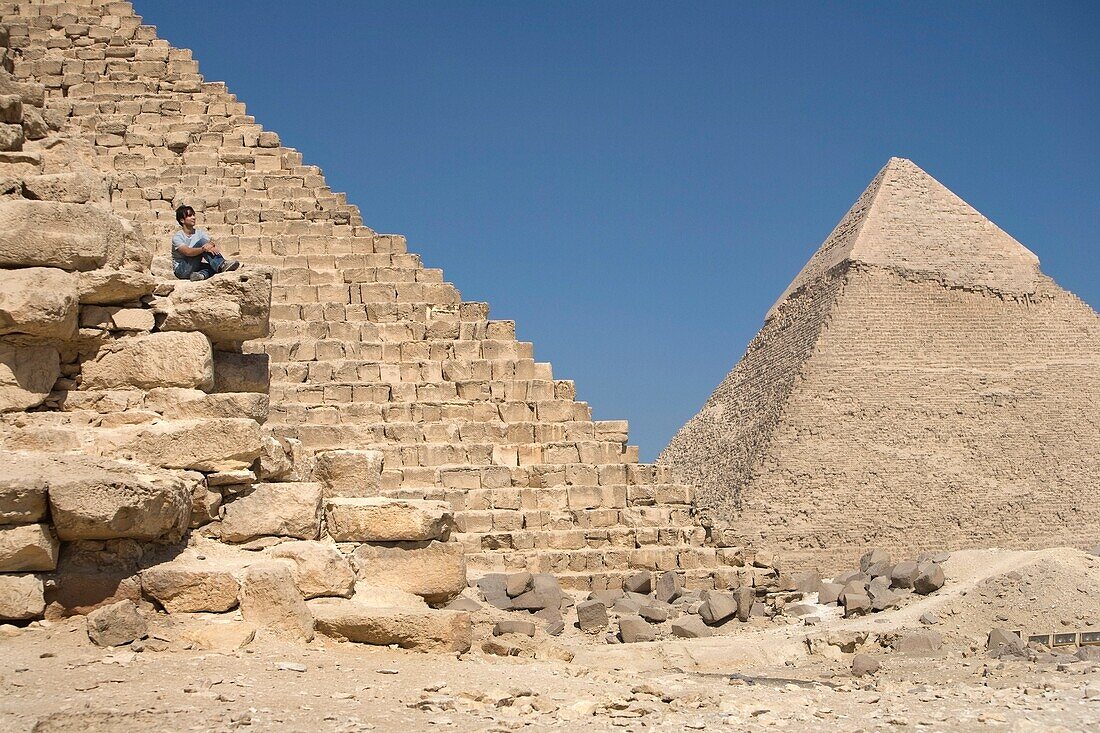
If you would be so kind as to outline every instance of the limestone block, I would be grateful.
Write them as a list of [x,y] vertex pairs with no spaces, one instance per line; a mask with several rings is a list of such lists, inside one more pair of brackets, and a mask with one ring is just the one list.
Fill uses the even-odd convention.
[[108,203],[108,196],[106,184],[103,176],[79,173],[58,173],[24,177],[23,182],[24,194],[26,198],[38,200],[81,204],[90,202]]
[[0,151],[21,151],[25,140],[25,135],[22,126],[18,124],[8,124],[0,123]]
[[624,643],[632,643],[654,641],[656,638],[656,633],[653,627],[647,622],[639,616],[625,616],[619,619],[619,636]]
[[269,354],[245,354],[223,351],[214,351],[214,384],[213,391],[217,393],[268,393],[270,389]]
[[24,334],[43,338],[68,339],[75,337],[77,327],[78,293],[76,280],[70,273],[54,268],[33,267],[22,269],[3,271],[0,281],[0,335],[11,334]]
[[153,305],[160,319],[160,331],[200,331],[216,342],[233,342],[265,337],[269,332],[269,318],[271,298],[272,272],[266,269],[245,267],[237,271],[227,273],[199,282],[178,282],[170,295]]
[[261,561],[248,567],[243,574],[240,591],[240,608],[244,620],[266,628],[283,637],[297,641],[310,642],[314,636],[314,618],[294,583],[290,568],[286,563],[279,561]]
[[248,418],[262,423],[268,418],[270,400],[268,395],[248,392],[216,394],[209,394],[199,390],[180,388],[154,388],[147,392],[144,405],[170,419],[221,418]]
[[51,129],[59,129],[51,126],[51,122],[55,122],[52,115],[43,114],[38,108],[32,107],[24,107],[24,111],[22,123],[24,134],[26,140],[39,140],[50,134]]
[[22,411],[41,404],[49,394],[60,375],[60,363],[58,350],[52,346],[14,346],[0,343],[0,412]]
[[[262,451],[262,429],[254,420],[241,418],[201,418],[185,420],[165,420],[151,424],[110,431],[101,429],[93,432],[93,438],[100,440],[99,448],[104,453],[163,467],[207,472],[233,470],[248,468]],[[121,437],[112,441],[110,433],[114,433]]]
[[356,564],[358,577],[374,585],[392,586],[420,596],[432,604],[443,604],[456,597],[466,586],[466,565],[462,544],[431,541],[422,543],[401,543],[390,546],[362,545],[355,550],[353,557]]
[[209,340],[201,333],[151,333],[105,342],[93,359],[82,364],[83,388],[88,389],[178,387],[208,389],[213,386],[213,353]]
[[19,124],[22,119],[23,107],[22,102],[19,96],[14,94],[0,94],[0,123]]
[[47,571],[55,569],[57,562],[59,543],[47,524],[30,524],[5,526],[0,527],[0,572]]
[[0,72],[0,95],[17,95],[25,106],[42,107],[45,102],[45,89],[43,85],[29,82],[20,82],[16,80],[9,74]]
[[333,545],[315,541],[293,541],[280,544],[270,549],[266,554],[271,558],[289,561],[296,585],[306,599],[324,596],[350,597],[355,590],[355,574],[348,559]]
[[76,273],[78,299],[81,304],[108,305],[132,302],[152,293],[155,286],[155,281],[152,275],[147,272],[139,272],[128,270],[117,270],[100,269]]
[[0,575],[0,620],[6,621],[25,620],[40,618],[45,611],[44,586],[42,579],[30,574],[18,575],[14,574]]
[[[355,581],[352,599],[359,604],[372,607],[401,608],[419,610],[428,609],[428,604],[419,596],[396,588],[390,587],[373,585],[364,581]],[[467,610],[450,608],[453,604],[448,604],[449,610]],[[462,601],[462,596],[454,602]]]
[[88,636],[98,646],[119,646],[145,637],[148,632],[148,625],[134,602],[129,600],[123,600],[111,605],[102,607],[88,614],[86,622]]
[[237,606],[240,584],[229,570],[205,563],[183,561],[167,563],[149,568],[141,573],[141,583],[144,592],[158,602],[169,613],[213,612],[218,613],[229,611]]
[[36,523],[46,517],[47,503],[47,484],[41,475],[23,473],[13,462],[7,460],[0,462],[0,525]]
[[190,527],[195,528],[203,526],[219,518],[219,512],[223,498],[221,492],[208,486],[206,482],[198,482],[192,487],[191,502],[191,512]]
[[222,539],[231,542],[243,542],[262,536],[284,536],[313,541],[319,535],[322,486],[316,483],[258,483],[253,486],[251,492],[225,504],[221,530]]
[[317,631],[337,639],[380,646],[394,644],[402,648],[433,652],[464,652],[470,649],[472,641],[472,627],[469,613],[460,611],[434,610],[427,609],[418,611],[404,608],[386,608],[365,606],[352,600],[336,599],[318,599],[307,603],[315,616]]
[[381,451],[367,450],[340,450],[319,451],[315,456],[314,476],[324,484],[326,497],[370,497],[379,495],[383,460]]
[[112,318],[113,330],[144,332],[150,332],[154,326],[154,316],[152,310],[137,308],[119,308],[113,309]]
[[377,498],[335,498],[325,500],[325,515],[328,534],[339,542],[367,542],[422,541],[448,538],[453,521],[453,515],[447,502]]
[[40,266],[83,271],[105,268],[148,271],[153,251],[132,224],[107,210],[96,206],[46,201],[10,200],[0,202],[0,267]]

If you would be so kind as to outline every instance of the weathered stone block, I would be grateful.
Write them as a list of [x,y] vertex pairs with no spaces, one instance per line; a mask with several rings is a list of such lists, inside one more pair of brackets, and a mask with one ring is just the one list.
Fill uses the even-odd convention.
[[327,533],[337,541],[368,542],[421,541],[447,538],[453,521],[453,515],[447,502],[376,498],[333,498],[325,500],[325,510]]
[[178,387],[208,390],[213,386],[213,353],[209,340],[201,333],[152,333],[106,342],[93,359],[82,364],[83,387],[87,389]]
[[368,450],[328,450],[317,452],[314,468],[314,476],[324,484],[326,497],[368,497],[377,496],[380,490],[380,479],[384,457],[380,451]]
[[98,269],[89,271],[76,273],[76,283],[79,302],[83,304],[112,305],[135,301],[153,292],[156,282],[150,273],[125,270]]
[[244,620],[266,628],[281,636],[297,641],[310,642],[314,636],[314,618],[294,583],[291,570],[287,564],[281,561],[261,561],[250,566],[246,569],[241,580],[240,607]]
[[577,604],[576,609],[579,628],[583,631],[588,633],[597,632],[607,627],[609,623],[606,607],[603,603],[597,600],[589,600]]
[[624,643],[630,643],[654,641],[656,638],[656,633],[654,627],[640,617],[636,616],[625,616],[619,619],[619,636]]
[[232,542],[242,542],[266,535],[293,537],[305,540],[316,540],[320,531],[321,485],[316,483],[255,483],[251,492],[225,504],[221,530],[221,539]]
[[317,631],[337,639],[382,646],[395,644],[403,648],[434,652],[465,652],[471,648],[472,630],[469,613],[459,611],[373,607],[365,606],[352,600],[334,599],[317,599],[307,603],[315,617]]
[[424,543],[400,543],[390,546],[362,545],[353,552],[358,577],[374,585],[389,585],[423,597],[430,604],[443,604],[459,595],[466,586],[466,567],[463,549],[460,544],[432,541]]
[[218,343],[243,341],[268,336],[271,296],[272,272],[264,268],[247,267],[234,272],[221,274],[200,282],[179,281],[170,295],[154,304],[161,331],[199,331]]
[[102,176],[83,173],[54,173],[35,176],[28,176],[23,179],[24,197],[37,200],[83,204],[91,202],[105,203],[109,200],[105,180]]
[[148,632],[148,625],[135,604],[128,599],[100,608],[88,614],[86,621],[87,632],[90,639],[99,646],[119,646],[145,637]]
[[674,636],[685,638],[705,638],[713,635],[713,630],[706,625],[701,618],[693,615],[683,617],[671,623],[671,631]]
[[0,281],[0,335],[11,334],[23,334],[40,338],[65,340],[74,337],[77,329],[78,295],[76,280],[73,275],[57,268],[38,267],[4,271]]
[[213,391],[217,393],[268,393],[270,389],[269,354],[246,354],[224,351],[214,351],[214,384]]
[[0,620],[7,621],[19,621],[40,618],[45,611],[44,589],[43,580],[31,574],[22,575],[6,574],[0,576]]
[[23,200],[0,201],[0,267],[27,267],[40,266],[83,271],[103,268],[148,271],[153,252],[131,223],[100,207],[69,203]]
[[0,343],[0,412],[22,411],[41,404],[46,399],[60,375],[60,363],[58,350],[52,346],[14,346]]
[[294,541],[281,543],[266,552],[269,557],[289,562],[296,585],[306,599],[327,596],[350,597],[355,589],[355,574],[348,559],[333,545],[314,541]]
[[20,525],[0,526],[0,572],[50,571],[56,567],[59,547],[58,541],[47,524]]
[[113,441],[104,436],[100,444],[101,449],[130,459],[164,467],[212,472],[248,468],[261,453],[263,433],[261,428],[254,420],[241,418],[206,418],[190,420],[166,420],[126,431],[119,430],[120,437]]
[[141,573],[141,583],[144,592],[158,602],[168,613],[225,612],[237,607],[240,584],[230,571],[199,563],[183,562],[172,562],[149,568]]
[[18,469],[17,464],[4,460],[0,465],[0,525],[15,524],[27,524],[37,522],[45,517],[47,508],[47,485],[42,476],[27,474]]

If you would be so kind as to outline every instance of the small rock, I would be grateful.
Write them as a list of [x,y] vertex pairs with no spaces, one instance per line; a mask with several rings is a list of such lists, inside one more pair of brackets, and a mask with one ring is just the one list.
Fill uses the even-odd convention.
[[626,578],[623,582],[623,588],[624,592],[630,592],[648,595],[652,590],[652,574],[649,572],[640,572]]
[[88,614],[86,621],[87,632],[90,639],[99,646],[118,646],[146,637],[148,629],[146,621],[132,600],[127,599],[95,610]]
[[915,592],[922,595],[926,595],[939,589],[944,585],[945,577],[942,568],[938,563],[931,562],[922,564],[918,566],[918,574],[913,583],[913,588]]
[[579,628],[583,631],[591,633],[599,631],[607,627],[609,623],[606,608],[602,602],[595,600],[579,603],[576,607]]
[[666,603],[671,603],[682,596],[683,590],[683,581],[679,574],[675,572],[669,571],[661,574],[658,579],[655,589],[655,596],[657,600]]
[[853,676],[860,677],[877,673],[881,667],[880,662],[872,656],[865,654],[856,654],[852,660],[851,671]]
[[902,561],[895,565],[890,575],[892,585],[897,588],[912,588],[915,581],[918,575],[918,564],[913,561]]
[[869,568],[876,565],[889,564],[891,560],[889,553],[884,550],[876,548],[864,554],[860,559],[860,572],[869,573]]
[[639,616],[624,616],[619,621],[619,635],[624,643],[629,643],[653,641],[656,639],[655,631],[651,625]]
[[832,605],[838,603],[839,597],[845,586],[835,582],[823,582],[818,592],[818,603],[825,605]]
[[738,612],[738,603],[728,594],[715,591],[703,591],[703,602],[699,610],[699,614],[704,622],[710,625],[720,624]]
[[511,598],[515,598],[534,589],[532,573],[526,572],[521,572],[506,576],[505,591],[507,596]]
[[307,671],[307,667],[302,664],[294,662],[281,662],[277,664],[277,669],[281,671],[291,671],[299,673],[303,673]]
[[933,612],[927,612],[922,614],[919,619],[920,623],[927,625],[936,625],[940,623],[940,619]]
[[703,638],[712,636],[714,632],[698,616],[690,615],[674,621],[671,625],[672,635],[683,638]]
[[533,622],[520,620],[507,619],[496,622],[492,632],[494,636],[498,636],[511,633],[525,635],[529,637],[534,637],[537,628]]

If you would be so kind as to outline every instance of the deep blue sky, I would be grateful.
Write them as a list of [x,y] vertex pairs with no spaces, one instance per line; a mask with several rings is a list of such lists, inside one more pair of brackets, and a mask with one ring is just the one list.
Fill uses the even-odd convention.
[[469,2],[135,1],[136,10],[174,45],[192,48],[208,81],[224,80],[259,122],[324,170],[331,188],[346,192],[375,231],[404,233],[429,267],[441,267],[467,300],[489,300],[494,318],[516,319],[520,339],[534,341],[536,359],[553,362],[555,377],[572,379],[598,419],[630,419],[632,439],[651,460],[739,359],[766,311],[890,155],[909,157],[1038,254],[1045,272],[1094,306],[1100,306],[1100,2],[841,3]]

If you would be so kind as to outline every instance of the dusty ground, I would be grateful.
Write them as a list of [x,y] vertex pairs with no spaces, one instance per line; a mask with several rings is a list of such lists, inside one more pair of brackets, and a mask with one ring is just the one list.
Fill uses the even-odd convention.
[[[1036,553],[988,551],[958,554],[947,565],[948,585],[938,594],[890,613],[853,621],[829,619],[819,626],[740,627],[732,636],[628,645],[595,644],[572,632],[557,642],[577,653],[572,662],[494,657],[475,651],[459,658],[343,644],[321,639],[304,648],[259,635],[240,650],[241,624],[222,619],[161,617],[142,650],[97,648],[88,641],[82,618],[8,631],[0,646],[0,731],[216,731],[246,729],[267,731],[552,730],[582,726],[587,730],[687,730],[726,726],[731,730],[804,729],[885,730],[1100,730],[1100,663],[1047,657],[1046,661],[992,660],[980,645],[990,622],[1032,630],[1100,629],[1100,559],[1065,549]],[[915,619],[930,609],[943,619],[933,627],[944,635],[944,648],[928,656],[907,656],[880,645],[900,631],[922,627]],[[854,678],[850,673],[852,654],[826,642],[867,637],[859,651],[875,656],[884,666],[874,677]]]

